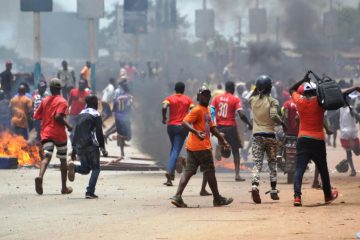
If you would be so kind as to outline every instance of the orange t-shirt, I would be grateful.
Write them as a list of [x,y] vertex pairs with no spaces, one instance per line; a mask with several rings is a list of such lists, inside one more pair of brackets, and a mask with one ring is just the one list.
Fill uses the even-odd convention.
[[210,128],[214,126],[214,124],[211,119],[211,116],[209,108],[199,105],[198,105],[192,109],[185,117],[183,121],[185,121],[193,125],[193,128],[197,130],[198,131],[204,132],[206,135],[204,140],[200,140],[194,133],[190,132],[189,136],[188,136],[186,144],[186,148],[191,151],[200,151],[204,150],[211,149],[212,147],[210,139]]
[[83,79],[87,80],[88,85],[91,89],[91,68],[89,68],[86,66],[84,66],[81,71],[81,75],[83,78]]
[[26,96],[24,95],[18,95],[11,99],[10,104],[13,115],[11,121],[13,125],[19,127],[23,128],[27,128],[28,126],[28,114],[32,109],[32,100]]
[[324,114],[325,110],[319,106],[318,102],[317,97],[313,97],[308,99],[296,91],[292,93],[292,97],[296,105],[299,116],[300,121],[299,132],[298,137],[307,137],[316,139],[320,140],[324,140],[325,136],[323,128],[323,124]]

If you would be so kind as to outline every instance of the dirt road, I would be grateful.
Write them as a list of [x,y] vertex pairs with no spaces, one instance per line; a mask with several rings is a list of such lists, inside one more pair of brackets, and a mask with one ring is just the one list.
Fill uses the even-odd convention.
[[162,239],[354,239],[356,232],[360,231],[360,177],[352,178],[337,174],[331,174],[333,186],[340,188],[341,196],[335,203],[327,206],[318,206],[323,200],[322,191],[309,188],[312,174],[308,173],[304,185],[303,207],[295,209],[292,205],[292,186],[284,183],[285,179],[281,174],[279,187],[281,201],[275,202],[263,193],[268,189],[268,174],[264,173],[262,179],[266,182],[261,185],[263,204],[254,206],[250,198],[250,174],[246,174],[247,181],[240,183],[233,182],[233,173],[219,173],[218,177],[221,194],[234,197],[234,203],[228,207],[212,208],[212,197],[200,197],[198,194],[201,181],[201,174],[196,175],[191,181],[184,195],[184,200],[193,207],[186,209],[178,209],[172,206],[168,198],[174,194],[176,187],[166,187],[162,186],[163,173],[118,172],[102,172],[97,189],[100,198],[96,200],[84,200],[84,193],[88,177],[76,176],[75,182],[69,184],[75,189],[71,195],[60,195],[60,172],[54,169],[48,170],[44,183],[44,196],[35,195],[33,180],[38,170],[21,169],[0,171],[0,239]]

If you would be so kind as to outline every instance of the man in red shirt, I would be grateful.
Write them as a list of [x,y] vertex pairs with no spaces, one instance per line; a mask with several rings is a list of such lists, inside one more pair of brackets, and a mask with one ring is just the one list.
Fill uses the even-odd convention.
[[[83,109],[84,109],[86,105],[85,101],[86,97],[90,94],[90,91],[86,89],[87,85],[86,80],[82,79],[80,81],[79,79],[79,84],[78,88],[74,89],[71,90],[69,96],[69,100],[68,104],[70,109],[69,120],[70,126],[75,127],[78,120],[78,116]],[[71,133],[70,137],[71,142],[73,138],[73,133]]]
[[[303,176],[309,161],[313,160],[320,174],[323,185],[323,190],[325,198],[325,203],[330,203],[338,197],[338,193],[336,190],[332,191],[331,188],[326,156],[326,147],[324,139],[325,139],[323,127],[324,114],[325,110],[318,103],[316,92],[316,83],[310,82],[309,71],[303,79],[293,85],[289,90],[290,93],[297,108],[299,114],[300,124],[297,145],[297,156],[294,180],[294,206],[302,206],[301,195],[301,188]],[[297,90],[304,82],[304,95],[300,94]]]
[[234,96],[235,86],[234,82],[228,81],[225,85],[225,93],[217,96],[213,99],[211,107],[215,108],[216,116],[216,120],[217,128],[219,132],[223,133],[225,138],[230,145],[234,160],[235,170],[235,181],[245,181],[245,179],[241,178],[239,173],[240,171],[240,155],[239,148],[242,146],[238,137],[235,118],[237,112],[238,113],[242,121],[246,123],[250,129],[252,129],[252,125],[249,121],[246,116],[243,112],[241,101],[237,96]]
[[34,119],[38,120],[42,120],[41,131],[41,142],[44,153],[44,157],[41,162],[39,176],[35,178],[35,187],[36,191],[39,195],[43,194],[43,190],[42,183],[44,174],[53,154],[55,145],[57,149],[57,156],[60,160],[61,164],[60,166],[62,183],[62,187],[61,194],[69,194],[72,192],[72,188],[66,186],[67,174],[67,165],[66,161],[67,151],[67,137],[65,127],[71,132],[72,128],[69,123],[65,120],[68,106],[66,100],[61,95],[61,81],[54,77],[50,82],[50,90],[52,95],[45,98],[40,104],[34,115]]
[[[194,107],[192,99],[184,94],[185,88],[185,84],[182,82],[177,82],[175,85],[175,94],[169,96],[164,99],[163,103],[162,112],[163,124],[167,124],[167,130],[168,134],[171,144],[171,149],[167,167],[167,171],[165,175],[167,180],[163,185],[169,186],[173,185],[171,181],[174,180],[174,174],[177,160],[185,140],[189,132],[182,127],[182,122],[184,118],[188,112],[190,108]],[[166,116],[168,107],[170,111],[169,114],[169,119],[168,122]]]

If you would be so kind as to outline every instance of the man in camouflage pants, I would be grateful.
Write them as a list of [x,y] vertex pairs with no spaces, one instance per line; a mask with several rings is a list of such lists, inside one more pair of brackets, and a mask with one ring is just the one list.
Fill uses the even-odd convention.
[[278,101],[270,96],[272,86],[271,79],[267,76],[263,75],[258,78],[256,82],[256,88],[250,98],[249,101],[253,114],[253,127],[252,152],[255,165],[253,169],[252,190],[251,189],[252,198],[255,203],[261,203],[258,186],[260,181],[260,173],[262,168],[264,155],[266,153],[268,160],[268,164],[270,171],[271,190],[269,192],[272,200],[279,200],[278,191],[276,188],[277,180],[276,156],[277,150],[277,141],[275,137],[275,125],[284,125],[280,117],[277,112],[278,105],[279,105]]

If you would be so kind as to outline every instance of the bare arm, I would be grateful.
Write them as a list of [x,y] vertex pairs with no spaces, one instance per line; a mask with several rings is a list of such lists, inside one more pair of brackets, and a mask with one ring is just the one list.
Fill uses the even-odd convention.
[[72,126],[65,120],[65,116],[62,114],[59,113],[55,115],[55,120],[66,127],[69,130],[67,131],[72,131]]
[[199,140],[204,140],[205,136],[206,136],[204,132],[196,131],[198,130],[194,129],[190,123],[186,121],[183,121],[182,126],[189,131],[193,133],[199,138],[201,139]]
[[348,94],[349,94],[354,91],[360,92],[360,86],[355,86],[345,89],[343,89],[342,92],[345,98]]
[[165,124],[166,124],[167,120],[166,113],[167,115],[167,109],[169,106],[169,104],[168,103],[164,103],[162,109],[162,123]]
[[289,90],[289,91],[292,96],[292,94],[295,90],[296,92],[298,88],[305,82],[309,82],[310,80],[309,75],[311,72],[312,71],[308,71],[302,80],[299,81],[290,87]]
[[246,116],[243,111],[244,110],[238,110],[237,112],[241,120],[249,126],[247,127],[251,130],[253,128],[252,124]]
[[210,128],[211,133],[218,139],[220,143],[228,147],[229,147],[229,146],[228,142],[227,142],[222,134],[220,134],[220,133],[215,126],[214,126]]

